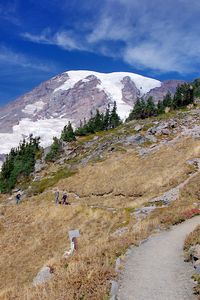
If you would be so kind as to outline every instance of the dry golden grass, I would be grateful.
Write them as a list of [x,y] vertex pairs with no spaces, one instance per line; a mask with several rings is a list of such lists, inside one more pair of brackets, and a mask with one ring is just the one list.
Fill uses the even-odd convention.
[[[149,199],[175,186],[186,179],[192,168],[185,163],[188,158],[200,157],[200,141],[186,138],[173,145],[163,147],[157,152],[145,158],[141,158],[134,153],[115,154],[109,157],[106,161],[84,167],[74,176],[60,181],[57,186],[70,192],[71,206],[54,206],[52,191],[46,192],[25,201],[17,206],[0,206],[0,212],[5,218],[1,218],[0,237],[0,299],[9,300],[13,299],[28,300],[47,299],[51,300],[92,299],[107,299],[110,285],[110,279],[115,276],[114,265],[116,257],[122,255],[130,245],[137,243],[151,234],[158,226],[173,224],[173,219],[187,209],[193,207],[193,202],[198,202],[200,174],[193,178],[183,190],[179,199],[167,208],[157,210],[144,220],[136,224],[136,219],[131,215],[131,210],[145,202]],[[67,230],[79,228],[82,235],[79,239],[79,251],[67,260],[62,258],[63,253],[69,246]],[[43,265],[49,265],[53,267],[55,276],[52,280],[38,287],[33,287],[31,284],[34,277]],[[123,236],[112,236],[116,229],[126,226],[128,230]],[[87,206],[94,204],[99,205],[99,208],[93,209]],[[108,211],[108,207],[116,208],[116,211]],[[77,199],[74,194],[78,194],[81,198]]]
[[[101,203],[101,200],[107,206],[111,206],[111,202],[114,206],[113,198],[116,199],[116,205],[121,207],[124,201],[127,207],[127,198],[131,197],[130,202],[142,200],[138,202],[144,202],[148,199],[162,193],[172,187],[177,185],[185,179],[191,171],[191,166],[186,165],[186,160],[200,156],[200,141],[194,140],[189,138],[185,138],[173,145],[168,146],[164,146],[157,152],[144,158],[139,157],[136,153],[116,154],[113,155],[105,161],[92,165],[91,164],[80,170],[79,173],[72,177],[60,181],[58,185],[59,189],[66,189],[77,194],[81,197],[94,196],[100,196],[104,195],[104,197],[96,197],[96,202]],[[119,198],[113,196],[123,196]]]

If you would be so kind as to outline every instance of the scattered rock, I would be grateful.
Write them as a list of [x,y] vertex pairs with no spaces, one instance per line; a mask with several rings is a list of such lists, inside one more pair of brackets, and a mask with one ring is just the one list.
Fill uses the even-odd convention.
[[33,281],[33,285],[38,285],[43,283],[51,279],[53,275],[52,269],[50,267],[44,266],[39,272],[36,276]]
[[189,252],[190,257],[191,257],[193,262],[195,262],[199,260],[200,260],[200,244],[197,244],[197,245],[190,247]]
[[148,134],[150,135],[145,135],[145,138],[149,141],[153,143],[156,143],[157,142],[157,138],[155,136]]
[[137,133],[138,132],[142,130],[143,126],[144,125],[136,125],[134,129]]
[[146,206],[148,207],[143,207],[136,209],[136,212],[135,210],[134,214],[136,217],[137,218],[144,217],[146,216],[156,209],[156,206]]
[[162,201],[164,205],[167,205],[171,203],[171,202],[176,200],[179,196],[179,186],[174,188],[173,188],[166,192],[160,196],[153,198],[148,202],[153,203]]
[[163,129],[161,130],[162,134],[166,135],[170,135],[170,130],[168,129]]

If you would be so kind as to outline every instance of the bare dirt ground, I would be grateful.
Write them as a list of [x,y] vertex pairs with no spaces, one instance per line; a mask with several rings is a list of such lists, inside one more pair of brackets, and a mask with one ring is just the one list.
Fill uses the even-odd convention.
[[161,233],[152,237],[138,248],[134,247],[128,255],[124,273],[121,280],[118,296],[118,300],[144,300],[148,299],[155,300],[181,300],[185,299],[190,300],[196,299],[192,292],[193,283],[191,277],[193,270],[192,266],[188,263],[184,263],[183,250],[183,245],[185,237],[200,223],[200,217],[198,216],[172,228],[172,229]]

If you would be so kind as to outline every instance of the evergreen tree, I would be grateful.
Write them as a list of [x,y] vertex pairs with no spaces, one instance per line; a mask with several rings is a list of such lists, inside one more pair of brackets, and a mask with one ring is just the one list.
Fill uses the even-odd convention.
[[145,112],[146,110],[146,116],[144,117],[148,117],[155,116],[157,115],[157,109],[153,100],[153,97],[150,96],[147,100],[146,107]]
[[49,153],[46,155],[45,160],[48,162],[53,162],[57,160],[60,156],[63,151],[62,148],[62,144],[61,139],[60,141],[57,137],[53,137],[53,142],[50,149]]
[[99,110],[97,108],[96,113],[96,114],[94,118],[94,131],[97,132],[103,130],[103,122],[104,122],[103,118],[103,114],[100,114]]
[[103,130],[108,130],[110,127],[110,106],[108,103],[108,107],[107,107],[105,115],[103,115]]
[[110,117],[110,126],[111,128],[115,128],[121,124],[121,121],[119,115],[117,113],[117,108],[116,101],[114,101],[113,109],[112,109]]
[[66,142],[70,142],[76,140],[75,134],[72,126],[70,121],[69,121],[67,126],[65,126],[61,134],[61,140],[65,141]]
[[163,104],[163,101],[158,101],[157,106],[157,113],[160,114],[164,113],[165,112],[165,108]]
[[38,154],[40,150],[39,146],[40,140],[40,138],[34,138],[31,134],[29,138],[27,141],[23,140],[19,145],[17,148],[13,148],[7,156],[5,161],[3,164],[2,169],[0,175],[0,191],[4,193],[4,192],[8,192],[12,190],[20,179],[22,177],[26,177],[30,175],[34,170],[35,163],[37,158],[37,154]]
[[169,107],[171,107],[169,108],[173,107],[173,100],[170,93],[168,92],[164,97],[162,103],[163,101],[163,104],[164,108]]

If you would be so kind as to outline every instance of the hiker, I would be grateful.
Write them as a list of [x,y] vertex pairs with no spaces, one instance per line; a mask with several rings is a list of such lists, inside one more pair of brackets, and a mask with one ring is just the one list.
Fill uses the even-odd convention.
[[56,205],[59,204],[59,190],[56,190],[54,194],[55,198],[55,203]]
[[62,199],[62,204],[65,205],[69,205],[71,204],[67,201],[68,197],[66,193],[64,192]]
[[21,194],[19,192],[17,193],[15,199],[16,197],[16,204],[19,204],[21,198]]

